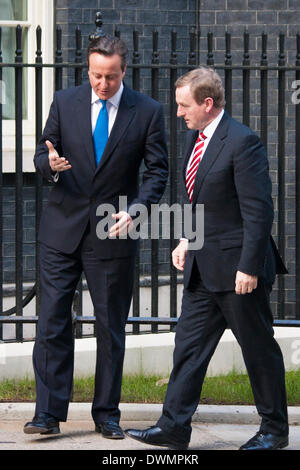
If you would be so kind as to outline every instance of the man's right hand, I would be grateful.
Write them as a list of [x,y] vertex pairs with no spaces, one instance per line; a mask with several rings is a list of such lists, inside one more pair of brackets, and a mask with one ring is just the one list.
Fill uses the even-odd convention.
[[178,270],[183,271],[184,269],[185,260],[188,249],[188,241],[186,240],[181,240],[177,247],[173,250],[172,254],[172,258],[173,264]]
[[47,146],[49,151],[49,164],[51,168],[51,169],[54,173],[68,170],[72,167],[71,166],[67,160],[63,157],[60,157],[56,150],[54,148],[52,143],[48,140],[44,142]]

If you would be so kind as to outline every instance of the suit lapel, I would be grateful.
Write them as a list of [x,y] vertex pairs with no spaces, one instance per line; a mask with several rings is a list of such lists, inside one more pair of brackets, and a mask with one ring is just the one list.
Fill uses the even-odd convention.
[[186,139],[185,147],[186,149],[186,153],[183,161],[182,172],[184,190],[186,194],[188,198],[188,195],[185,182],[186,178],[186,170],[188,162],[192,152],[195,145],[196,140],[198,136],[199,132],[198,130],[191,130],[193,131],[188,131]]
[[197,204],[196,203],[198,194],[200,190],[206,175],[218,157],[225,144],[224,139],[226,136],[230,118],[228,114],[225,112],[210,141],[208,145],[204,154],[203,158],[200,163],[196,174],[195,181],[193,196],[193,205]]
[[193,130],[188,132],[186,140],[186,146],[185,144],[186,150],[185,156],[183,162],[183,166],[182,171],[183,169],[183,174],[185,175],[187,165],[193,149],[195,145],[196,140],[198,136],[199,132],[198,130]]
[[99,164],[96,169],[95,176],[100,171],[112,154],[119,142],[122,137],[126,131],[136,111],[135,106],[135,98],[131,90],[124,84],[124,88],[120,102],[116,118],[109,137],[107,144],[105,148]]
[[76,105],[76,114],[78,122],[78,128],[85,146],[88,156],[87,160],[89,164],[91,171],[96,171],[96,166],[94,148],[92,135],[91,116],[91,87],[89,83],[86,83],[81,89],[79,93],[78,98]]

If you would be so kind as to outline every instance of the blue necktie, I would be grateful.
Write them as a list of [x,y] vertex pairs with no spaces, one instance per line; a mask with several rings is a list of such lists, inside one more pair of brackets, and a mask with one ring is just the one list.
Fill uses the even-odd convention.
[[96,165],[98,166],[108,139],[108,115],[106,107],[106,100],[100,100],[102,104],[102,107],[99,113],[96,125],[93,136],[94,145],[96,160]]

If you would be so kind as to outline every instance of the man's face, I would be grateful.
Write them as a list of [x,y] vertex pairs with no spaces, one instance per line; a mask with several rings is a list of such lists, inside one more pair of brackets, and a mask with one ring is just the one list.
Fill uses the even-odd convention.
[[98,97],[103,100],[106,100],[112,97],[118,90],[125,75],[126,69],[122,70],[121,65],[121,57],[117,54],[108,57],[98,53],[92,53],[89,58],[89,69],[88,73],[91,86]]
[[184,86],[176,89],[176,101],[178,106],[177,111],[177,117],[181,117],[185,119],[186,124],[189,129],[199,130],[203,130],[208,124],[211,120],[209,113],[211,109],[211,104],[207,101],[211,99],[206,99],[202,104],[198,104],[194,99],[191,93],[189,85]]

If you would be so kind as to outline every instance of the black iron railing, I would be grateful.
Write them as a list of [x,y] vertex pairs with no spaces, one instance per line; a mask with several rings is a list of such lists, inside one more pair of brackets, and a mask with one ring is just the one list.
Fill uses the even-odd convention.
[[[62,31],[60,27],[56,27],[56,43],[54,64],[43,64],[41,45],[41,27],[36,29],[36,59],[34,64],[24,63],[21,46],[22,36],[22,29],[19,25],[16,29],[16,46],[15,63],[3,63],[1,52],[1,28],[0,32],[0,81],[4,67],[15,69],[15,186],[16,190],[15,213],[15,306],[3,312],[3,265],[0,259],[0,341],[2,337],[2,325],[9,323],[16,324],[16,341],[23,341],[23,325],[30,323],[37,324],[39,310],[40,286],[38,259],[39,246],[36,242],[36,281],[30,290],[24,295],[23,263],[23,205],[22,130],[23,76],[25,68],[33,68],[35,72],[35,134],[37,142],[42,132],[43,69],[49,68],[54,71],[55,90],[62,89],[65,71],[74,75],[74,85],[81,85],[87,66],[83,59],[81,30],[77,27],[75,32],[76,42],[75,59],[73,63],[63,62],[62,45]],[[233,64],[231,50],[231,35],[227,32],[225,38],[225,60],[223,64],[215,63],[213,46],[214,38],[212,32],[207,35],[206,65],[213,67],[224,75],[227,112],[232,113],[234,102],[234,74],[238,72],[242,94],[242,109],[241,120],[247,125],[251,125],[251,77],[253,73],[260,81],[260,113],[259,117],[260,126],[257,130],[264,144],[268,147],[269,131],[268,121],[269,75],[271,71],[277,73],[278,112],[277,141],[277,192],[274,196],[277,208],[276,215],[277,233],[275,234],[281,255],[285,258],[286,244],[286,179],[287,169],[285,154],[287,119],[291,119],[286,112],[286,89],[287,75],[292,74],[295,80],[300,80],[300,33],[295,36],[296,54],[294,65],[287,63],[284,46],[285,35],[279,34],[279,46],[278,63],[268,64],[267,43],[268,37],[263,32],[261,38],[261,63],[252,63],[249,51],[250,34],[246,31],[243,38],[243,57],[240,64]],[[139,48],[139,33],[133,30],[133,49],[132,60],[128,67],[132,75],[132,87],[139,91],[141,83],[141,70],[149,70],[152,97],[158,100],[160,95],[160,85],[163,74],[164,87],[167,79],[166,120],[169,140],[170,176],[166,198],[170,206],[178,200],[178,174],[180,159],[181,138],[176,115],[176,104],[174,98],[174,85],[178,75],[199,65],[199,38],[193,27],[190,34],[190,48],[186,55],[186,64],[179,63],[177,55],[177,31],[171,31],[171,45],[169,63],[160,63],[158,31],[153,31],[153,44],[152,59],[150,63],[141,63],[141,56]],[[177,321],[177,290],[180,279],[170,260],[168,277],[170,314],[166,316],[159,309],[159,290],[160,282],[158,257],[160,248],[160,240],[152,240],[150,265],[151,313],[146,315],[140,310],[140,260],[137,256],[132,312],[127,324],[133,324],[133,334],[140,333],[140,325],[151,324],[151,332],[158,332],[158,325],[166,325],[173,328]],[[294,300],[288,302],[293,304],[293,314],[286,314],[286,289],[284,276],[279,276],[273,296],[273,303],[277,306],[275,314],[275,325],[284,326],[300,326],[300,207],[298,203],[300,194],[300,133],[297,131],[295,141],[294,165],[295,177],[295,216],[294,221],[295,241],[295,265]],[[81,337],[83,324],[95,324],[95,316],[87,316],[88,312],[83,312],[82,301],[83,285],[81,280],[78,286],[73,305],[73,315],[75,335]],[[3,173],[2,168],[3,154],[2,106],[0,102],[0,240],[3,245]],[[37,235],[42,208],[44,183],[37,173],[35,179],[36,202],[35,221],[35,231]],[[300,129],[300,105],[295,103],[295,114],[293,118],[293,130]],[[35,298],[35,316],[24,316],[24,308]],[[102,23],[101,14],[96,14],[96,34],[102,34]],[[173,237],[174,233],[171,222],[171,237],[168,248],[170,254],[177,242]],[[116,29],[115,33],[118,37],[121,33]]]

